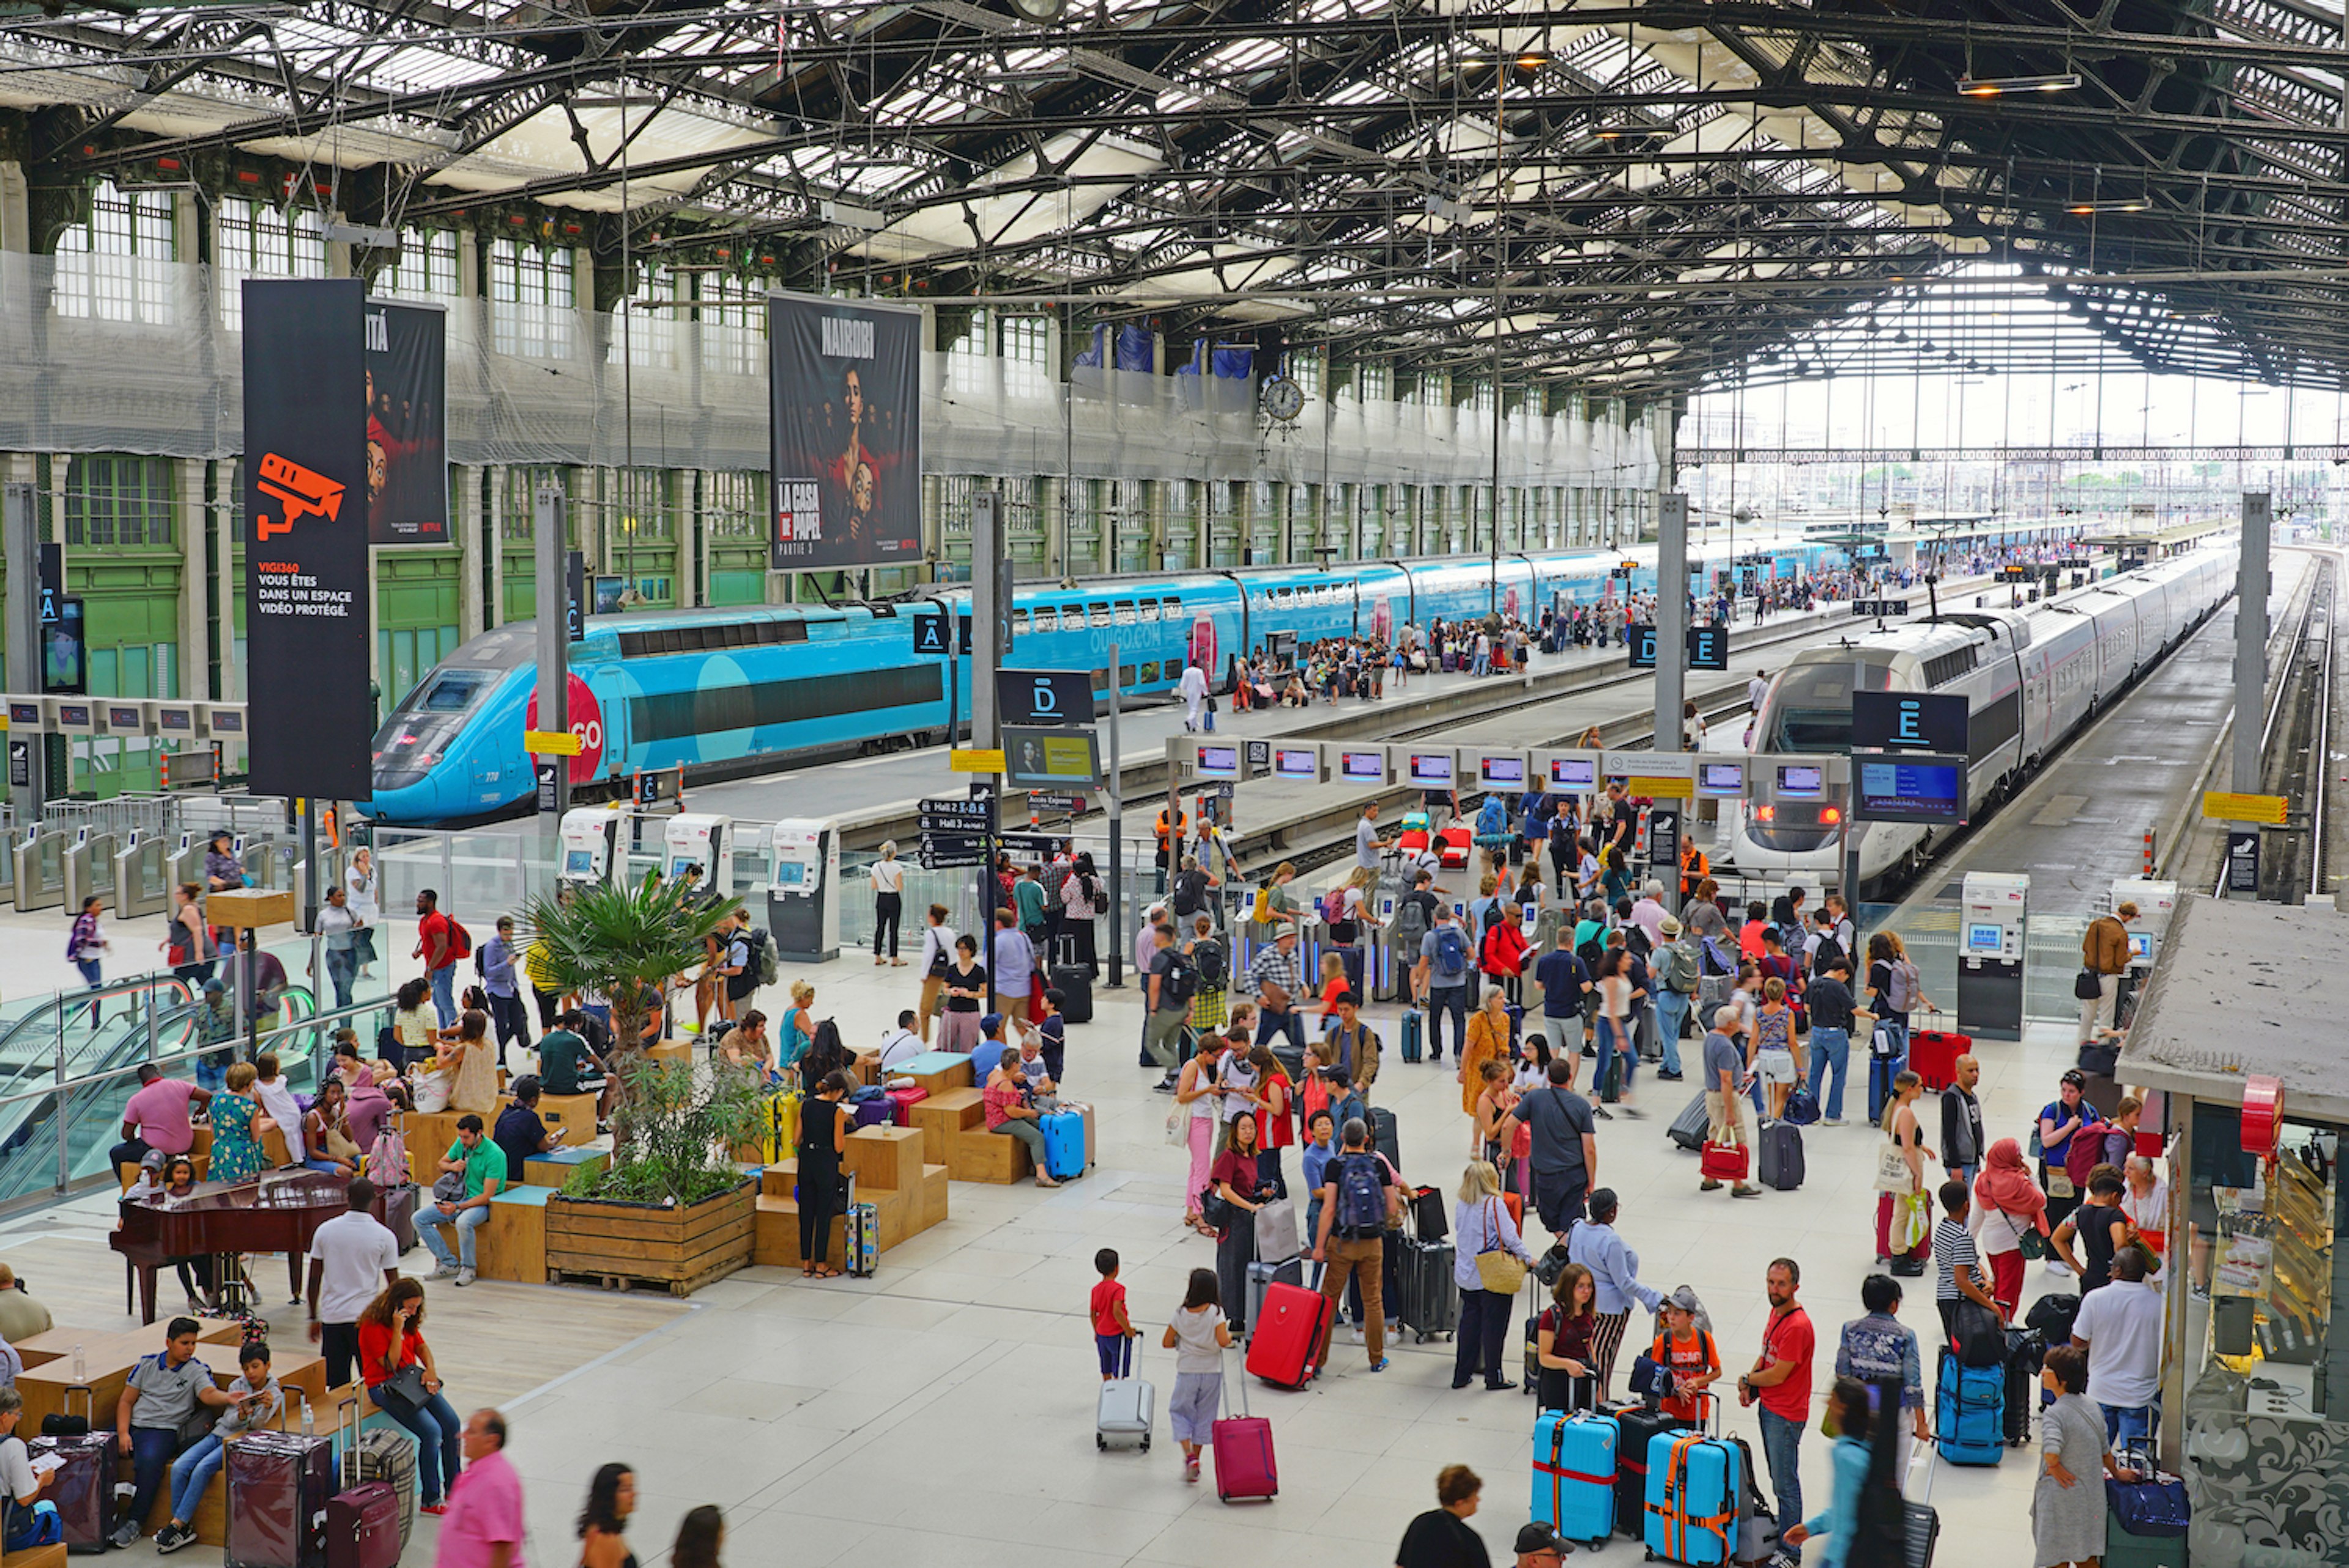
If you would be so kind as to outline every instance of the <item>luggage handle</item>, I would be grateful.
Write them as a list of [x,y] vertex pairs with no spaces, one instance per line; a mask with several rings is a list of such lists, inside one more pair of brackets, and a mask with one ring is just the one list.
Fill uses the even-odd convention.
[[1236,1381],[1238,1386],[1239,1417],[1245,1419],[1250,1417],[1247,1402],[1245,1374],[1236,1380],[1230,1375],[1225,1366],[1227,1352],[1219,1349],[1219,1375],[1222,1378],[1224,1404],[1228,1412],[1231,1395]]
[[[1937,1444],[1929,1441],[1917,1444],[1903,1490],[1904,1500],[1920,1506],[1930,1506],[1937,1464]],[[1924,1479],[1921,1497],[1909,1498],[1908,1494],[1921,1466]]]
[[85,1396],[84,1417],[95,1430],[95,1385],[84,1383],[66,1386],[61,1392],[60,1413],[68,1417],[72,1414],[71,1397],[78,1392]]

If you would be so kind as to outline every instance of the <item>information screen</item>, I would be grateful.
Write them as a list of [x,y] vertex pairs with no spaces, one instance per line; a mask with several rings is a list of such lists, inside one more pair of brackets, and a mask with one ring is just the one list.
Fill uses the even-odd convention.
[[1972,923],[1968,926],[1966,945],[1969,952],[1995,954],[2001,949],[2001,928],[1994,923]]
[[1813,765],[1787,765],[1777,768],[1777,788],[1780,795],[1805,798],[1815,798],[1823,794],[1825,784],[1824,768]]
[[2130,933],[2127,938],[2132,959],[2150,959],[2153,955],[2153,939],[2151,933]]
[[1572,790],[1588,791],[1595,790],[1597,786],[1598,764],[1595,758],[1554,758],[1549,764],[1550,782],[1553,786]]
[[1454,756],[1449,753],[1412,753],[1409,759],[1409,784],[1424,788],[1449,788],[1454,784]]
[[1744,788],[1744,763],[1702,763],[1699,766],[1697,787],[1699,794],[1711,796],[1742,795]]
[[1319,782],[1321,777],[1320,757],[1317,748],[1276,748],[1273,753],[1273,773],[1277,777],[1309,782]]
[[795,888],[804,885],[806,867],[803,863],[796,860],[778,860],[774,869],[774,885]]
[[1196,745],[1195,773],[1201,778],[1222,780],[1237,780],[1241,776],[1240,755],[1238,745],[1206,744]]
[[1340,780],[1346,783],[1383,784],[1387,780],[1386,754],[1381,751],[1344,751],[1340,753]]
[[568,877],[584,877],[592,876],[594,872],[594,854],[592,850],[574,848],[566,852],[564,866],[564,875]]
[[1953,756],[1877,761],[1855,755],[1855,814],[1858,820],[1957,825],[1965,819],[1965,759]]
[[1527,781],[1527,768],[1526,758],[1512,754],[1496,756],[1488,755],[1479,758],[1480,781],[1488,785],[1522,788]]

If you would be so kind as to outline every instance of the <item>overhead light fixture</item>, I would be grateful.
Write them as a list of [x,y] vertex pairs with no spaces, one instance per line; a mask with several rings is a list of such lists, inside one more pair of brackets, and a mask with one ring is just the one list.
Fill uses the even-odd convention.
[[1018,68],[1001,68],[991,72],[984,78],[988,86],[999,88],[1016,89],[1019,88],[1072,83],[1079,78],[1074,60],[1064,60],[1057,63]]
[[886,226],[885,215],[877,209],[839,201],[828,199],[819,202],[819,215],[824,223],[871,232],[877,231]]
[[1961,96],[1992,97],[2019,92],[2054,92],[2078,89],[2083,84],[2078,73],[2065,72],[2000,78],[1977,78],[1968,75],[1960,77],[1957,90]]
[[2142,196],[2126,199],[2075,202],[2066,206],[2065,213],[2074,215],[2085,215],[2106,213],[2141,213],[2150,210],[2149,200]]

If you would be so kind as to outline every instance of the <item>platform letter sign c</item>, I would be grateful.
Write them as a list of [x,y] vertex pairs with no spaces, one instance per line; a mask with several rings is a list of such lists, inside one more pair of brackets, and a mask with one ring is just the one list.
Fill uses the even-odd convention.
[[1922,714],[1922,703],[1913,700],[1905,700],[1899,702],[1897,726],[1891,740],[1897,744],[1912,744],[1922,746],[1928,742],[1921,731]]

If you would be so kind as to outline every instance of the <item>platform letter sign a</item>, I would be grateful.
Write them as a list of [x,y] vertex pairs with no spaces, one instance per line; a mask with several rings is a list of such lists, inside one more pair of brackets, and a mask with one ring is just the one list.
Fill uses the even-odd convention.
[[941,615],[920,615],[911,618],[915,654],[943,656],[948,653],[948,644],[946,618]]

